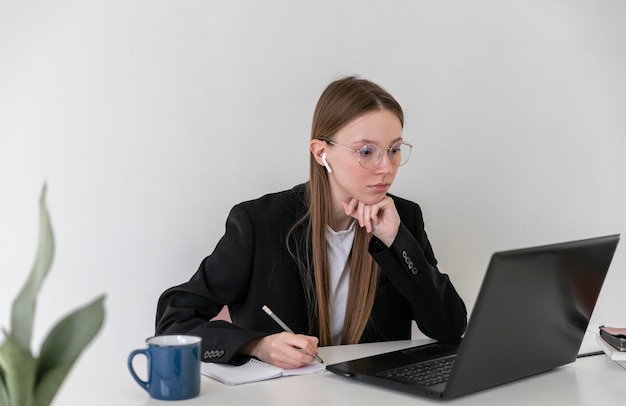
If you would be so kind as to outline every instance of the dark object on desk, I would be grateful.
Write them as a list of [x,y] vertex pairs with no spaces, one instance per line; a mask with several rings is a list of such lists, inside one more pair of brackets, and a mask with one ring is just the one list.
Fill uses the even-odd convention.
[[[372,384],[439,399],[449,399],[541,373],[575,361],[597,299],[619,240],[619,234],[591,239],[502,252],[493,254],[480,290],[465,336],[461,342],[436,343],[335,364],[327,365],[327,370],[340,375],[361,380]],[[443,376],[424,384],[417,383],[424,371],[429,369]],[[442,358],[454,359],[454,366],[422,366]]]
[[609,344],[613,347],[620,351],[626,351],[626,328],[617,328],[605,326],[600,326],[600,336]]

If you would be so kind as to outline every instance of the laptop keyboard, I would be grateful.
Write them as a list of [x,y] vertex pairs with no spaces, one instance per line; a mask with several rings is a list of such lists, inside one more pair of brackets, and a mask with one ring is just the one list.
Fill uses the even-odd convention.
[[444,382],[448,379],[456,357],[447,357],[449,358],[438,359],[400,367],[378,373],[378,375],[395,380],[429,386]]

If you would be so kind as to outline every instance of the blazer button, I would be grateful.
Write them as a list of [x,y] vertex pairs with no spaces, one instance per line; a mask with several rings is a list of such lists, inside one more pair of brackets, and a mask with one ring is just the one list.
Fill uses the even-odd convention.
[[417,270],[414,266],[414,265],[411,259],[406,252],[407,251],[403,251],[402,254],[406,264],[407,264],[408,268],[412,273],[414,275],[416,275],[418,271]]
[[223,356],[225,352],[223,351],[225,350],[213,350],[209,351],[205,351],[204,354],[204,358],[207,359],[219,358]]

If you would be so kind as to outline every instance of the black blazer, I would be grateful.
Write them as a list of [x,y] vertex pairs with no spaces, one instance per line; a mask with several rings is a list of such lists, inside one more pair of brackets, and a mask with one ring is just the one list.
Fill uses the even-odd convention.
[[[156,334],[190,334],[202,337],[202,361],[237,363],[243,361],[236,353],[249,341],[283,330],[261,308],[266,305],[297,333],[316,335],[318,322],[308,322],[305,298],[298,267],[286,247],[285,240],[288,231],[306,211],[305,187],[303,183],[290,190],[266,195],[258,199],[238,204],[231,211],[226,222],[226,231],[212,253],[202,261],[198,270],[188,282],[166,290],[159,299],[156,320]],[[425,232],[421,210],[417,204],[391,195],[395,203],[402,222],[398,235],[390,248],[373,236],[368,250],[382,269],[371,315],[360,342],[368,342],[407,339],[411,338],[411,324],[414,319],[420,330],[429,337],[442,340],[459,338],[465,330],[467,315],[465,305],[446,275],[439,272],[434,254]],[[233,322],[210,321],[227,304]],[[303,225],[294,231],[296,238],[306,232]]]

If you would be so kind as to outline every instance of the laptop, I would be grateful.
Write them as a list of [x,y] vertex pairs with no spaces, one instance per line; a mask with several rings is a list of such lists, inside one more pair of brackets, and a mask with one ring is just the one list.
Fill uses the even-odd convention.
[[327,365],[327,370],[339,375],[371,384],[438,399],[450,399],[548,371],[576,360],[587,327],[619,240],[619,234],[596,238],[493,253],[491,258],[464,337],[454,342],[438,342],[334,364]]

